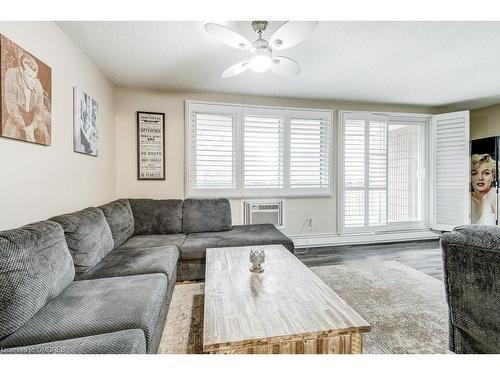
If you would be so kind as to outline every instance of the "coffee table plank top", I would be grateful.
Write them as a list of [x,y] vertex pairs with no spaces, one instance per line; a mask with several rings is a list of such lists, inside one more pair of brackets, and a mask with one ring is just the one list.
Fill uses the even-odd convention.
[[[340,334],[369,332],[370,325],[299,260],[281,245],[260,246],[207,249],[206,263],[204,335],[204,351],[228,347],[277,343],[293,339],[312,339]],[[265,249],[265,269],[263,273],[253,273],[249,271],[249,250],[257,247]]]

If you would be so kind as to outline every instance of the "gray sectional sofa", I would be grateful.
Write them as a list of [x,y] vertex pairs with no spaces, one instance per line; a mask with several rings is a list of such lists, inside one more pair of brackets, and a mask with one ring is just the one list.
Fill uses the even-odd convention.
[[93,207],[0,233],[0,353],[156,353],[158,349],[173,290],[176,280],[200,280],[204,278],[205,256],[206,248],[249,245],[282,244],[293,253],[293,242],[272,225],[231,226],[230,204],[226,199],[197,200],[191,199],[179,200],[121,199],[97,208]]

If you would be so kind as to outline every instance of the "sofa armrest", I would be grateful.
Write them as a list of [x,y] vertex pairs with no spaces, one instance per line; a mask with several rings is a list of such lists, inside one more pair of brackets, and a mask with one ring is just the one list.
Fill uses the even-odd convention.
[[441,238],[441,245],[443,248],[447,247],[472,247],[493,252],[500,252],[500,227],[483,225],[465,225],[454,228],[452,232],[444,233]]
[[441,241],[443,257],[444,280],[449,311],[449,348],[456,353],[500,353],[500,289],[500,228],[492,226],[469,225],[457,227],[453,232],[443,234]]
[[117,331],[93,336],[89,336],[26,346],[3,349],[0,348],[0,354],[146,354],[146,345],[144,333],[141,329],[129,329],[127,330]]

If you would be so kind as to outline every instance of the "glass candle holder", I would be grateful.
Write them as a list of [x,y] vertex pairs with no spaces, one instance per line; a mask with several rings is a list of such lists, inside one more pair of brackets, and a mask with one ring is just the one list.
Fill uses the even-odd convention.
[[257,249],[251,249],[250,252],[250,271],[259,273],[264,271],[265,255],[265,253],[263,249],[255,248]]

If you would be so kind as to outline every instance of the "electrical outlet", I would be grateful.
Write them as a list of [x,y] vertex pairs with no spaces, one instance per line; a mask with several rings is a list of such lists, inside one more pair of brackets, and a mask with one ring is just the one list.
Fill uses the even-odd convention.
[[310,218],[308,218],[309,226],[310,229],[313,229],[312,219]]

